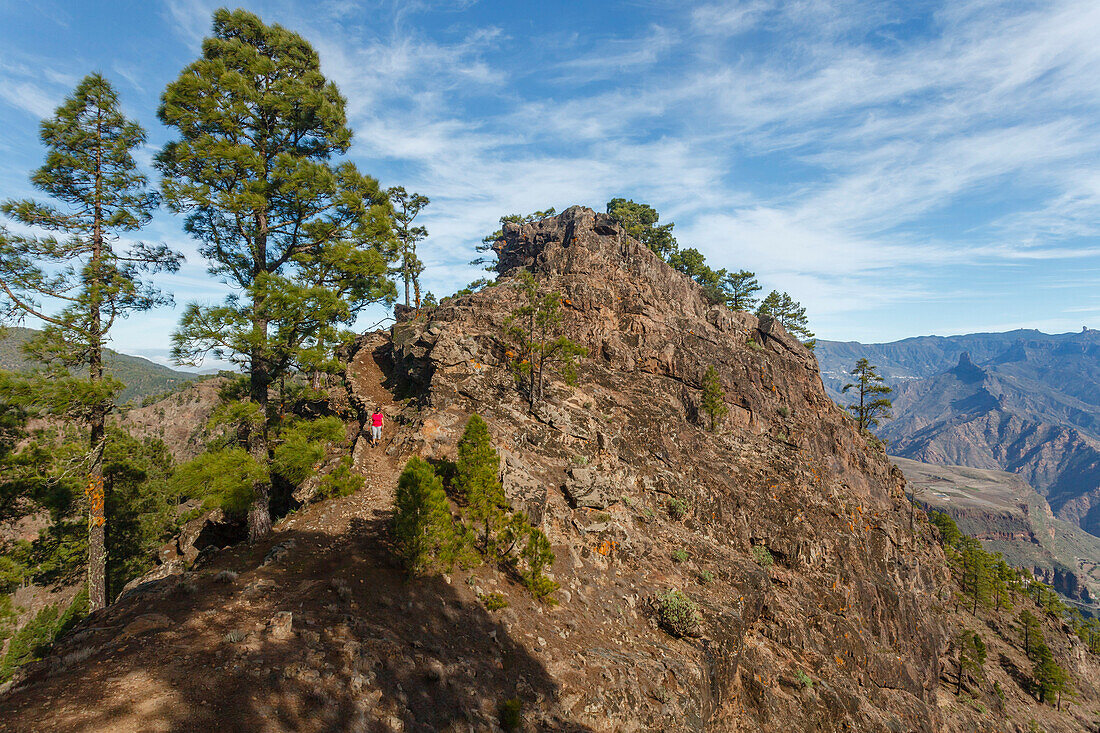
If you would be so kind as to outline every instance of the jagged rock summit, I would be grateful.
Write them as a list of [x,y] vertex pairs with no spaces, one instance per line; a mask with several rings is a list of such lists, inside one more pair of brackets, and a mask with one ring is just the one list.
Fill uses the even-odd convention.
[[[346,356],[354,467],[367,478],[366,488],[351,496],[309,505],[278,523],[268,542],[215,552],[199,568],[137,588],[123,601],[92,617],[51,658],[30,666],[0,703],[12,711],[0,730],[32,730],[44,705],[56,710],[53,729],[476,731],[497,729],[505,703],[531,731],[863,731],[1004,730],[1003,719],[952,703],[939,684],[948,637],[949,572],[927,523],[913,522],[901,475],[825,394],[813,354],[776,323],[707,303],[701,289],[600,214],[575,206],[552,218],[502,229],[499,283],[362,338]],[[490,565],[406,582],[391,552],[387,526],[397,474],[407,458],[453,459],[463,426],[474,412],[486,419],[499,452],[507,497],[546,532],[555,553],[556,606],[535,601],[507,570]],[[519,267],[532,270],[542,291],[561,293],[566,333],[587,348],[575,387],[551,378],[544,401],[531,410],[506,366],[505,322],[522,301],[514,277]],[[657,598],[676,589],[699,607],[699,627],[681,639],[660,624]],[[702,377],[710,366],[719,374],[729,412],[711,432],[701,410]],[[370,448],[361,434],[362,419],[377,407],[390,417],[384,445]],[[156,612],[166,620],[137,636],[124,632],[136,619]],[[509,605],[490,612],[480,599],[492,592]],[[1009,708],[1027,706],[1025,695],[1010,688]]]

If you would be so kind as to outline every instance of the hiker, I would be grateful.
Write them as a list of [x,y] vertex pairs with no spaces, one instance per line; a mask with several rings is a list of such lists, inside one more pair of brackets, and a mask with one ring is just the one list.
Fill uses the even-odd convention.
[[380,408],[376,408],[376,409],[371,416],[371,442],[374,446],[382,439],[382,431],[384,419]]

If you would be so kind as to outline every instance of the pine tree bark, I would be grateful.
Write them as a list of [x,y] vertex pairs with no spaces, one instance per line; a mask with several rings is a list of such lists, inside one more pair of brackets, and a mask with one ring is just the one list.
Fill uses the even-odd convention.
[[[257,406],[259,413],[259,425],[250,432],[249,449],[250,455],[264,469],[264,478],[253,485],[254,499],[247,516],[248,542],[254,544],[269,533],[272,527],[270,508],[271,486],[268,435],[268,417],[269,389],[271,381],[265,353],[269,320],[262,313],[262,303],[259,295],[254,295],[252,303],[252,326],[253,340],[250,357],[250,398]],[[256,274],[260,274],[266,261],[267,218],[264,213],[257,216],[258,232],[255,244]]]
[[[88,502],[88,517],[89,535],[87,576],[88,580],[89,610],[94,611],[106,606],[106,576],[107,554],[105,539],[105,506],[106,502],[103,470],[106,406],[98,401],[93,407],[89,419],[89,435],[90,462],[86,490]],[[92,252],[89,264],[91,282],[89,289],[89,319],[88,330],[89,352],[88,357],[89,379],[96,387],[103,382],[101,300],[103,250],[102,171],[102,121],[97,123],[97,132],[94,213]],[[101,121],[102,111],[101,107],[96,111]]]

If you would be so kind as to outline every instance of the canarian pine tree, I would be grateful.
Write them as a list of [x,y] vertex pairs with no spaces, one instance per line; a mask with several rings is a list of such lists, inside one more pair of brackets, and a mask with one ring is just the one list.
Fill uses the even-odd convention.
[[735,310],[750,311],[757,307],[758,299],[754,295],[762,289],[754,273],[746,270],[742,270],[724,275],[722,281],[722,287],[728,307]]
[[[398,270],[402,277],[404,301],[405,307],[414,306],[418,311],[421,307],[420,286],[420,277],[424,268],[423,262],[417,257],[416,250],[417,242],[427,237],[428,233],[426,228],[413,223],[422,209],[430,203],[429,198],[418,193],[408,193],[404,187],[398,186],[386,190],[394,210],[395,234],[398,247]],[[410,284],[416,296],[410,301]]]
[[725,393],[723,389],[716,369],[711,364],[704,375],[701,405],[703,411],[709,416],[710,430],[715,430],[718,422],[728,411],[725,401]]
[[442,483],[430,464],[416,455],[408,461],[398,481],[393,522],[394,535],[399,554],[409,575],[421,574],[430,569],[443,550],[451,541],[454,535],[453,521]]
[[815,342],[814,335],[809,329],[805,306],[804,308],[787,293],[773,290],[762,300],[757,308],[756,315],[761,318],[768,317],[774,318],[790,333],[803,340],[806,345],[812,348]]
[[558,292],[543,292],[532,274],[525,269],[518,273],[515,286],[521,293],[524,302],[505,319],[505,336],[512,348],[508,350],[511,367],[521,388],[526,392],[530,409],[533,413],[545,396],[545,384],[548,371],[556,366],[567,384],[575,384],[577,376],[575,365],[577,357],[587,356],[587,349],[564,335],[564,321],[561,309],[562,297]]
[[861,431],[879,425],[881,419],[889,418],[892,404],[887,395],[894,391],[883,383],[883,377],[878,374],[876,366],[870,364],[866,358],[861,358],[850,373],[857,380],[853,383],[847,383],[841,391],[845,393],[854,388],[858,395],[858,402],[848,405],[847,409],[854,415]]
[[270,530],[270,434],[277,418],[269,408],[269,388],[290,371],[318,371],[331,365],[332,348],[365,305],[383,300],[392,303],[397,291],[388,277],[395,246],[390,203],[378,183],[350,163],[334,164],[331,159],[348,151],[353,134],[347,125],[344,98],[322,73],[317,52],[300,36],[278,25],[266,25],[250,12],[219,10],[214,14],[213,35],[204,41],[201,55],[164,91],[158,117],[179,134],[157,157],[165,199],[173,210],[186,214],[186,230],[198,240],[211,274],[234,289],[222,305],[189,304],[173,339],[176,362],[194,364],[210,353],[227,357],[242,367],[249,378],[249,398],[259,418],[243,422],[240,444],[262,470],[252,489],[253,501],[248,516],[249,539],[254,542]]
[[481,550],[486,552],[493,548],[497,533],[507,518],[508,504],[500,479],[500,457],[492,445],[487,423],[476,413],[470,418],[458,443],[457,450],[456,473],[453,486],[458,498],[466,504],[468,516],[474,524]]
[[107,374],[102,354],[114,323],[131,312],[151,309],[167,300],[139,277],[144,273],[178,268],[181,257],[162,246],[136,245],[120,248],[119,236],[136,231],[148,222],[157,203],[132,155],[145,142],[145,130],[122,114],[117,95],[105,77],[95,73],[84,78],[51,118],[41,124],[41,138],[48,151],[45,164],[30,177],[34,186],[57,202],[7,201],[1,211],[32,232],[17,234],[0,229],[0,287],[6,297],[8,316],[36,318],[44,324],[43,333],[29,344],[29,352],[50,371],[27,383],[28,399],[53,414],[84,423],[88,431],[88,452],[84,459],[89,530],[88,569],[89,604],[92,611],[106,605],[106,523],[103,463],[106,419],[120,385]]

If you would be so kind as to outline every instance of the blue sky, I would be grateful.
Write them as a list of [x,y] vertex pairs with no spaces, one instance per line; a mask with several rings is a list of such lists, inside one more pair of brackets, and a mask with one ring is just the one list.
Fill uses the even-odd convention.
[[[767,288],[787,290],[807,307],[813,329],[823,338],[866,341],[1024,327],[1061,331],[1100,326],[1100,4],[1096,0],[901,2],[839,0],[749,1],[717,4],[656,0],[625,2],[384,2],[263,0],[246,7],[305,35],[321,53],[323,69],[347,97],[355,139],[350,157],[386,186],[401,184],[433,199],[422,218],[431,235],[421,246],[427,288],[443,296],[479,275],[464,263],[501,214],[580,204],[598,208],[618,195],[650,203],[675,224],[680,245],[698,247],[717,266],[754,269]],[[216,2],[201,0],[82,2],[0,0],[0,198],[32,196],[26,175],[43,161],[37,127],[86,72],[99,69],[115,82],[128,114],[149,129],[145,163],[169,137],[154,116],[160,92],[198,52]],[[180,303],[221,298],[176,217],[162,210],[146,235],[184,250],[189,260],[180,274],[160,280]],[[116,326],[114,348],[163,360],[177,313],[166,308]]]

